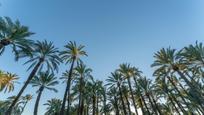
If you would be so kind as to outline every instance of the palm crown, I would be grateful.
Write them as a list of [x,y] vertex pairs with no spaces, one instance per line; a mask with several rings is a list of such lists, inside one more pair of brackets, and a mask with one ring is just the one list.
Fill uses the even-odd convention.
[[55,48],[52,42],[47,42],[46,40],[42,42],[38,41],[34,44],[34,49],[32,53],[33,56],[31,57],[32,58],[23,64],[31,63],[31,64],[28,69],[28,70],[32,68],[39,62],[44,63],[42,64],[41,65],[41,66],[39,70],[40,72],[43,68],[43,66],[48,67],[46,68],[48,72],[52,72],[52,74],[54,70],[58,71],[58,65],[60,64],[61,60],[58,55],[59,52],[57,48]]
[[31,49],[31,47],[30,47],[33,43],[33,41],[29,39],[26,38],[30,36],[33,34],[33,33],[29,31],[29,28],[25,26],[21,25],[19,21],[12,22],[12,21],[9,17],[5,17],[5,18],[0,17],[0,53],[1,55],[4,51],[6,46],[11,45],[13,51],[16,55],[18,58],[18,54],[19,50],[22,51],[24,51],[24,53],[30,53]]
[[70,63],[74,60],[81,61],[79,57],[82,56],[87,56],[87,53],[83,50],[84,46],[82,45],[76,46],[78,45],[74,42],[71,42],[71,41],[66,45],[64,46],[65,48],[66,49],[59,54],[63,57],[61,57],[66,63]]
[[57,92],[57,90],[53,87],[59,83],[60,82],[58,82],[56,77],[54,77],[54,74],[50,74],[47,72],[41,72],[37,75],[39,76],[35,76],[30,83],[30,85],[31,83],[33,87],[40,87],[41,86],[49,90],[51,90],[55,92]]

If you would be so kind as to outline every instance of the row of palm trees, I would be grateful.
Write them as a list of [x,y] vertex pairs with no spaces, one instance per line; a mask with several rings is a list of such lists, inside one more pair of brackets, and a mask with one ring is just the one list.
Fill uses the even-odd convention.
[[[163,48],[154,54],[154,62],[151,66],[154,70],[153,76],[156,79],[145,77],[138,68],[127,63],[120,64],[118,68],[109,75],[105,82],[94,79],[91,73],[92,69],[86,66],[81,59],[82,56],[88,56],[83,45],[78,45],[74,42],[69,42],[64,46],[64,50],[60,51],[54,46],[52,42],[45,41],[34,41],[28,38],[34,33],[29,31],[28,27],[21,25],[19,21],[13,22],[10,18],[6,17],[4,18],[0,18],[0,51],[2,56],[7,47],[11,47],[15,57],[15,60],[22,59],[28,60],[23,64],[30,64],[27,70],[31,72],[17,95],[10,97],[4,101],[0,101],[0,114],[11,115],[21,115],[26,105],[33,97],[32,95],[21,96],[30,83],[33,87],[38,87],[36,101],[34,107],[33,114],[37,115],[41,97],[43,94],[44,90],[48,90],[57,92],[56,85],[58,85],[60,81],[66,84],[63,100],[54,98],[48,101],[43,105],[47,106],[46,115],[90,115],[88,114],[97,115],[102,114],[107,115],[111,114],[122,115],[142,114],[147,115],[170,115],[175,114],[182,115],[193,114],[200,115],[204,114],[204,74],[203,70],[204,64],[204,46],[200,43],[196,42],[196,44],[187,46],[180,50],[176,50],[171,48]],[[16,74],[0,71],[0,91],[9,92],[13,91],[18,77]],[[59,81],[55,75],[58,70],[59,65],[64,62],[67,66],[67,70],[63,74]]]

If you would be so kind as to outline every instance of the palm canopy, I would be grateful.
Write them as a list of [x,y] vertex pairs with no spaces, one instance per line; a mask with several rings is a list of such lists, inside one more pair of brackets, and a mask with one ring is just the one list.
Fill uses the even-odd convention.
[[30,83],[30,85],[31,83],[33,87],[41,87],[41,86],[49,90],[51,90],[55,92],[57,92],[57,90],[53,87],[59,83],[60,82],[58,82],[56,77],[54,77],[54,74],[50,74],[47,72],[41,72],[37,75],[39,76],[35,76]]
[[69,63],[73,62],[72,61],[76,59],[78,63],[80,60],[81,62],[80,57],[81,56],[87,56],[87,53],[82,49],[86,46],[81,45],[77,46],[76,42],[69,41],[71,42],[67,43],[68,44],[64,46],[65,48],[65,50],[60,53],[62,60],[63,60],[67,63],[65,64]]
[[13,74],[8,72],[6,73],[2,71],[0,71],[0,91],[3,91],[4,89],[4,92],[8,92],[6,91],[10,92],[14,90],[14,84],[18,82],[15,80],[18,80],[19,79],[16,74]]
[[43,105],[49,106],[45,109],[47,110],[45,114],[46,115],[54,115],[59,114],[62,102],[60,99],[53,98],[53,99],[46,101],[48,102]]
[[188,47],[184,47],[181,52],[180,54],[183,58],[184,61],[189,65],[195,66],[199,66],[203,67],[204,65],[204,47],[202,43],[195,42],[197,43],[194,45],[189,45]]
[[124,84],[124,81],[121,74],[119,72],[115,71],[116,72],[112,72],[110,77],[109,75],[108,78],[106,80],[108,83],[105,85],[110,87],[109,88],[115,87],[119,87],[117,86],[122,84],[123,82]]
[[93,71],[92,70],[91,68],[87,68],[87,66],[81,62],[75,69],[74,67],[74,75],[77,76],[81,76],[87,78],[85,77],[90,77],[91,75],[89,74]]
[[31,49],[31,47],[30,47],[33,43],[33,41],[29,39],[26,38],[30,36],[35,33],[30,32],[28,27],[26,26],[21,25],[19,21],[18,20],[14,22],[8,17],[2,18],[4,17],[0,17],[0,53],[1,55],[4,51],[6,46],[10,45],[12,47],[12,51],[15,53],[17,58],[18,58],[18,53],[20,49],[20,51],[24,51],[24,53],[30,53]]
[[168,48],[163,48],[159,51],[154,54],[155,61],[154,62],[151,66],[152,67],[157,67],[156,71],[155,69],[155,74],[157,71],[164,70],[167,72],[170,72],[171,70],[176,71],[180,70],[184,70],[186,67],[185,63],[181,60],[181,54],[180,56],[181,51],[176,51],[176,49],[171,49],[170,47]]
[[38,62],[41,62],[42,63],[39,70],[40,72],[43,68],[43,66],[45,66],[48,72],[52,72],[53,74],[54,70],[58,71],[58,66],[61,62],[61,60],[58,55],[59,52],[57,47],[56,49],[52,42],[48,42],[45,40],[41,42],[39,41],[37,41],[34,45],[34,49],[32,53],[33,56],[27,61],[23,64],[26,64],[31,63],[31,64],[28,69],[29,70],[35,66]]
[[26,95],[21,98],[26,102],[27,101],[31,101],[29,100],[33,99],[33,95],[29,94]]

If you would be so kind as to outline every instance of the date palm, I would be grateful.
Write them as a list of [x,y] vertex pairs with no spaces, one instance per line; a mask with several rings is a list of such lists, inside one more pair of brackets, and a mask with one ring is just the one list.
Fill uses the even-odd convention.
[[110,87],[109,88],[115,87],[118,88],[121,102],[122,102],[123,111],[125,115],[127,115],[127,113],[124,100],[123,100],[122,85],[124,82],[122,78],[122,75],[119,73],[115,71],[115,72],[110,74],[112,75],[110,76],[106,79],[106,81],[109,82],[105,85]]
[[197,84],[192,84],[192,82],[183,74],[182,69],[183,71],[188,68],[187,67],[186,62],[184,62],[182,56],[181,58],[180,52],[176,52],[176,50],[174,49],[168,48],[166,49],[162,48],[161,50],[156,53],[155,52],[154,58],[155,56],[155,60],[154,63],[150,66],[155,67],[157,67],[155,71],[155,73],[159,72],[160,71],[165,71],[167,75],[168,74],[171,74],[175,72],[181,77],[190,88],[194,90],[194,92],[193,96],[196,97],[197,100],[200,100],[197,102],[200,102],[199,105],[203,106],[202,103],[203,100],[202,97],[199,92],[197,86]]
[[131,82],[131,77],[132,77],[136,76],[134,74],[133,67],[130,66],[130,64],[121,64],[119,69],[118,70],[125,79],[127,79],[129,88],[130,90],[131,97],[132,101],[135,111],[136,115],[138,115],[137,104],[136,106],[135,97],[134,96],[132,87]]
[[[41,69],[45,69],[49,72],[54,72],[55,70],[58,71],[58,65],[60,64],[61,60],[58,56],[58,52],[59,52],[57,48],[55,48],[52,42],[47,42],[46,40],[42,42],[38,41],[37,41],[34,46],[36,46],[33,48],[35,48],[32,53],[33,56],[26,62],[24,63],[26,64],[31,63],[30,67],[28,69],[29,71],[32,67],[33,68],[25,83],[19,92],[15,99],[10,106],[6,113],[6,115],[10,115],[11,112],[13,107],[14,107],[19,98],[22,94],[32,79],[36,74],[37,72],[43,70]],[[45,67],[47,68],[44,68]]]
[[4,93],[8,91],[9,92],[13,91],[14,89],[14,84],[17,82],[15,81],[19,79],[16,74],[13,74],[8,72],[6,73],[2,71],[0,71],[0,91],[3,91],[4,89]]
[[85,94],[84,93],[85,84],[85,80],[87,81],[86,77],[87,78],[90,77],[90,72],[91,74],[92,70],[93,69],[87,68],[87,66],[82,63],[80,63],[74,70],[75,76],[79,77],[78,78],[78,82],[79,86],[78,84],[79,88],[78,87],[79,96],[78,111],[78,115],[82,115],[83,113],[84,106],[83,104],[84,102],[84,98],[83,98]]
[[45,109],[47,110],[45,114],[46,115],[59,115],[62,102],[60,99],[53,98],[53,99],[46,101],[48,102],[43,105],[49,106]]
[[26,106],[29,101],[33,99],[33,96],[29,94],[26,95],[22,97],[23,103],[24,104],[21,111],[21,115],[23,113]]
[[57,89],[55,87],[58,83],[57,79],[55,76],[54,78],[54,74],[50,74],[47,72],[41,72],[37,75],[39,76],[36,76],[31,80],[30,85],[31,83],[33,87],[39,87],[38,92],[37,90],[38,95],[35,103],[34,111],[34,115],[37,115],[38,112],[38,108],[40,100],[42,93],[45,89],[52,91],[57,92]]
[[29,39],[26,38],[30,36],[33,34],[33,33],[29,31],[29,28],[27,26],[21,25],[19,21],[18,20],[14,22],[8,17],[0,17],[0,56],[5,50],[6,46],[11,46],[12,50],[17,58],[18,58],[19,51],[23,51],[25,53],[30,54],[31,48],[30,46],[33,44],[33,41]]
[[65,47],[65,50],[60,53],[60,55],[62,59],[63,60],[64,60],[66,64],[71,63],[71,66],[69,70],[68,81],[67,79],[66,87],[63,99],[62,106],[60,113],[60,115],[64,115],[65,108],[66,102],[67,97],[68,99],[68,104],[67,115],[69,115],[70,105],[70,88],[72,77],[73,70],[75,62],[79,62],[81,61],[80,58],[82,56],[87,56],[86,52],[83,50],[84,46],[82,45],[76,46],[78,45],[74,42],[72,42],[70,41],[67,45],[63,46]]
[[118,115],[120,114],[119,108],[119,104],[118,101],[119,103],[118,99],[119,100],[118,96],[118,92],[116,88],[114,87],[111,88],[110,87],[107,93],[108,97],[108,99],[109,101],[112,106],[115,110],[115,114]]

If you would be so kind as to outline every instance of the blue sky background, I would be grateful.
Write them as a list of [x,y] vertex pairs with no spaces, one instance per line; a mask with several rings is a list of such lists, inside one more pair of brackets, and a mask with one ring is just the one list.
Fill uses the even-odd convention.
[[[109,74],[117,68],[120,63],[127,62],[139,68],[143,71],[145,75],[152,79],[152,73],[153,69],[149,67],[153,62],[153,54],[161,48],[170,46],[178,49],[189,44],[193,43],[197,40],[203,42],[204,38],[204,0],[0,0],[0,16],[9,16],[14,20],[19,19],[22,24],[30,27],[30,30],[36,33],[30,39],[39,40],[47,39],[49,41],[53,41],[55,45],[61,49],[69,41],[75,41],[79,44],[84,44],[89,55],[87,58],[83,58],[87,65],[93,69],[93,74],[95,78],[102,80],[106,79]],[[21,60],[18,62],[14,62],[14,57],[10,52],[9,47],[0,59],[0,69],[6,71],[15,73],[19,75],[21,84],[16,85],[14,92],[7,94],[0,93],[0,99],[4,99],[9,96],[14,95],[18,92],[29,73],[25,71],[28,66],[22,65],[25,60]],[[55,94],[55,93],[48,91],[43,92],[39,110],[40,115],[42,115],[45,111],[45,106],[42,105],[49,99],[55,97],[62,99],[65,86],[65,84],[60,84],[56,87],[59,89],[59,93]],[[32,102],[30,102],[26,108],[24,115],[32,114],[36,96],[35,92],[37,89],[30,86],[26,90],[25,94],[30,93],[35,94]],[[59,77],[70,65],[60,65],[60,72],[56,75]]]

